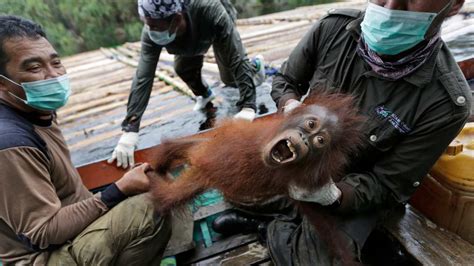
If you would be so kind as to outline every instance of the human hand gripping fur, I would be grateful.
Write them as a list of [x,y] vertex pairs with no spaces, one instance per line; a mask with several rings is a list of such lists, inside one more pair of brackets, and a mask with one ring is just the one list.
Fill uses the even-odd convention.
[[129,167],[134,167],[134,152],[136,147],[138,143],[138,132],[123,132],[123,133],[116,147],[113,152],[111,158],[106,162],[111,163],[117,159],[117,167],[122,167],[125,169]]
[[126,173],[125,173],[123,177],[117,181],[115,183],[120,191],[127,196],[131,196],[149,191],[150,185],[150,181],[146,173],[152,169],[148,163],[144,163],[139,165],[138,165]]

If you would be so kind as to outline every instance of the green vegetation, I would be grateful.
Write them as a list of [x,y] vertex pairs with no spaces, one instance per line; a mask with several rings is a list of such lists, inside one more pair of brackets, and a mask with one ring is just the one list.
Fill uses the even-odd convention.
[[[62,55],[68,55],[109,46],[118,45],[128,41],[139,41],[142,25],[137,13],[136,0],[0,0],[0,14],[6,14],[17,15],[31,19],[36,22],[41,24],[47,33],[49,39]],[[292,8],[303,5],[333,2],[336,0],[231,0],[236,6],[239,11],[239,18],[250,17]]]
[[20,0],[0,0],[0,14],[4,14],[17,15],[31,19],[42,25],[50,40],[58,51],[63,55],[68,55],[78,53],[84,51],[96,49],[102,46],[111,46],[120,44],[127,41],[135,41],[139,40],[143,24],[139,19],[137,12],[136,1],[132,0]]

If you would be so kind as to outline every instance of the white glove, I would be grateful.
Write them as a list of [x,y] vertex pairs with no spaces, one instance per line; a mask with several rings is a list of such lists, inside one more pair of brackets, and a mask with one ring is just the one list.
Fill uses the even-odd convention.
[[234,119],[242,119],[247,120],[251,122],[255,119],[256,114],[254,109],[250,108],[242,108],[242,110],[238,113],[235,116],[234,114]]
[[292,99],[291,99],[286,102],[284,107],[283,108],[283,113],[286,114],[290,113],[293,110],[298,107],[302,105],[303,104],[299,101]]
[[300,201],[312,202],[317,203],[324,206],[327,206],[332,204],[341,197],[342,193],[340,189],[336,186],[332,180],[330,182],[322,187],[315,191],[309,191],[303,188],[290,184],[289,189],[289,196],[294,199]]
[[112,163],[116,158],[117,162],[117,167],[122,166],[124,169],[128,167],[133,167],[134,163],[134,151],[137,145],[138,141],[138,133],[134,132],[123,132],[123,133],[116,147],[113,152],[111,157],[108,161],[108,163]]

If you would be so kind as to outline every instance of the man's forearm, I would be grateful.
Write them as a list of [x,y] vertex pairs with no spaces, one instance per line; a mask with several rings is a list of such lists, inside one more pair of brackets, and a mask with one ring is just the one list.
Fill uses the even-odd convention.
[[132,84],[127,106],[127,114],[122,124],[122,130],[128,132],[138,132],[142,116],[148,104],[152,89],[156,70],[162,48],[153,43],[149,38],[147,31],[145,29],[142,31],[141,42],[141,53],[137,69]]
[[302,97],[299,96],[297,92],[294,88],[285,78],[282,74],[278,73],[274,78],[273,81],[271,95],[272,98],[276,104],[279,111],[280,110],[281,111],[287,101],[291,99],[298,100]]
[[140,123],[142,116],[145,111],[149,101],[153,85],[155,75],[153,70],[152,74],[148,73],[147,75],[140,74],[141,71],[138,69],[133,81],[127,105],[127,114],[125,118],[122,123],[122,130],[126,132],[139,132]]
[[384,206],[396,203],[395,199],[390,199],[389,195],[391,194],[389,190],[384,187],[378,180],[378,179],[367,174],[354,174],[349,175],[343,180],[336,183],[336,185],[341,192],[341,198],[339,206],[335,211],[342,213],[352,213],[369,211]]

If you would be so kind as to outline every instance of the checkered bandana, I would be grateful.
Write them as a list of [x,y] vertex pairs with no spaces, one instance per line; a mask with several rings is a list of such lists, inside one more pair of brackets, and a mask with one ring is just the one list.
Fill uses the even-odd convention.
[[184,10],[185,10],[188,2],[188,0],[138,0],[138,11],[140,16],[153,19],[161,19],[166,18]]

